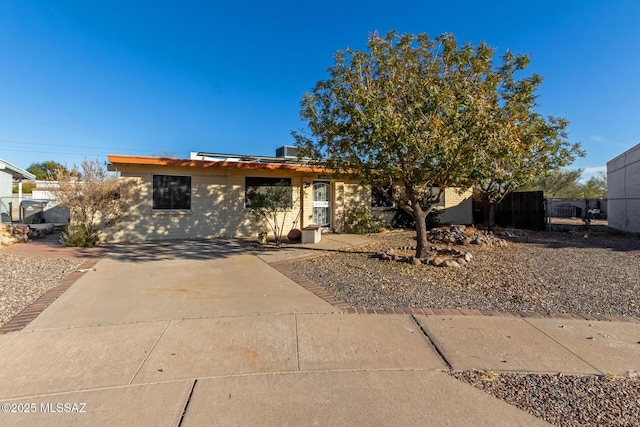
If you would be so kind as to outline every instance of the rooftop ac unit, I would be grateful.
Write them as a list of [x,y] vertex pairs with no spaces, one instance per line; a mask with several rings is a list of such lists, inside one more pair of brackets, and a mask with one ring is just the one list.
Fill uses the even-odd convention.
[[298,156],[298,148],[294,146],[282,146],[284,147],[277,148],[276,151],[276,157],[285,158],[297,158]]

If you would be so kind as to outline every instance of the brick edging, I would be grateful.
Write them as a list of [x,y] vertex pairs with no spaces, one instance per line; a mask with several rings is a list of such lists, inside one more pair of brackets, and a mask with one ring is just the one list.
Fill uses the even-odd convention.
[[348,314],[375,314],[382,315],[391,314],[424,315],[430,316],[441,315],[498,317],[507,318],[535,318],[558,319],[569,319],[599,321],[614,321],[630,323],[640,323],[640,316],[629,316],[603,315],[580,313],[561,313],[551,314],[535,311],[480,310],[476,309],[460,309],[452,308],[446,309],[414,308],[410,307],[402,308],[386,308],[354,307],[338,299],[325,288],[318,285],[314,282],[293,272],[285,265],[288,261],[278,261],[268,264],[273,268],[293,281],[335,307],[341,309]]
[[76,268],[77,269],[68,275],[57,285],[47,291],[37,299],[26,307],[6,323],[0,327],[0,335],[12,332],[17,332],[22,330],[51,304],[83,276],[85,275],[87,271],[92,269],[103,257],[92,257]]

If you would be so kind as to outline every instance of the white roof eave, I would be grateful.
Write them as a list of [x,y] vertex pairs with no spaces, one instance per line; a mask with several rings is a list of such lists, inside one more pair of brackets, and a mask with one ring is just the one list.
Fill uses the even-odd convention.
[[32,174],[0,158],[0,170],[4,170],[6,172],[11,174],[14,179],[23,180],[34,181],[36,177]]

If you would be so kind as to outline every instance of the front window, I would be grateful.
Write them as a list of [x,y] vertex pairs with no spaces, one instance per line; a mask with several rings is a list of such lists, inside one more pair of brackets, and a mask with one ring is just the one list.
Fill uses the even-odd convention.
[[191,210],[191,176],[169,175],[153,175],[153,209],[162,210]]
[[[265,202],[265,197],[271,193],[277,197],[288,199],[289,208],[292,206],[291,197],[291,178],[260,177],[245,177],[245,208],[251,208],[254,201],[260,200],[261,204]],[[280,186],[286,187],[287,193],[283,195],[275,191],[275,187]]]
[[[385,194],[382,190],[377,187],[371,187],[371,207],[385,208],[389,208],[394,206],[393,200]],[[385,189],[389,196],[393,196],[393,188],[394,187],[390,186]]]

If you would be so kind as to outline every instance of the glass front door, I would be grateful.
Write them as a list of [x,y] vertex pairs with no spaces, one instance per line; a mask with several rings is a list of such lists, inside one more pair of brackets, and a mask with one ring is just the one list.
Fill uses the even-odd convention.
[[313,223],[320,225],[324,228],[330,228],[331,224],[330,195],[330,182],[316,181],[313,184]]

